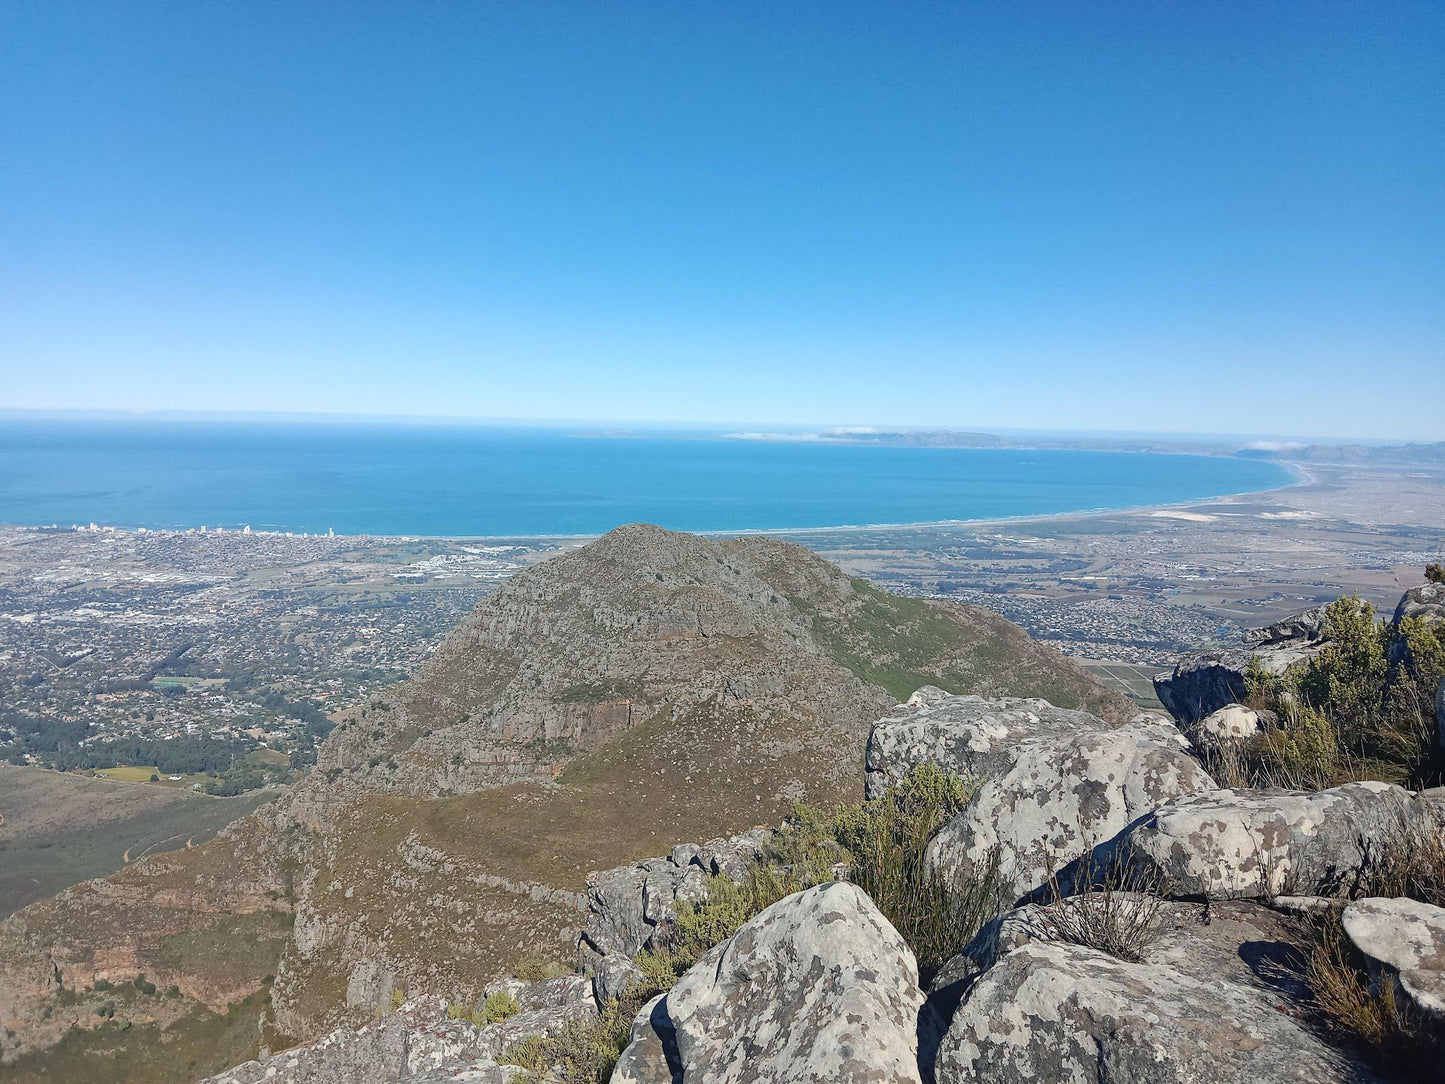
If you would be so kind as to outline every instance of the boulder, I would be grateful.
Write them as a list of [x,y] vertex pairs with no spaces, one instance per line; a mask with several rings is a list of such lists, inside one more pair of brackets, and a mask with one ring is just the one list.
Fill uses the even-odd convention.
[[1262,732],[1277,725],[1277,718],[1273,712],[1255,710],[1239,704],[1229,704],[1196,721],[1184,724],[1181,728],[1193,746],[1203,753],[1216,753],[1228,747],[1242,746]]
[[1341,920],[1346,937],[1369,963],[1372,985],[1377,991],[1382,983],[1393,982],[1404,1001],[1423,1013],[1439,1020],[1445,1020],[1445,909],[1410,899],[1365,898],[1351,902],[1343,910]]
[[1217,784],[1191,754],[1177,727],[1157,716],[1144,715],[1116,729],[1094,718],[1091,730],[1020,741],[1014,749],[1015,762],[1010,770],[984,783],[959,813],[942,828],[925,851],[929,867],[963,879],[973,879],[997,860],[1004,900],[1012,902],[1043,886],[1051,875],[1173,798],[1217,790]]
[[865,793],[871,800],[903,780],[914,768],[931,763],[967,779],[977,780],[1002,774],[1013,766],[1019,743],[1027,739],[1046,739],[1109,728],[1109,724],[1086,712],[1055,707],[1042,699],[988,698],[972,695],[952,695],[931,686],[917,690],[907,702],[874,725],[867,740]]
[[621,996],[628,989],[645,979],[643,973],[630,957],[618,954],[595,958],[591,966],[594,997],[599,1006]]
[[774,830],[762,828],[702,844],[678,844],[667,857],[650,858],[628,866],[588,874],[587,915],[580,939],[600,955],[633,956],[644,948],[653,948],[664,942],[676,913],[675,901],[699,902],[706,899],[709,874],[726,875],[739,882],[745,879]]
[[629,1043],[619,1058],[610,1080],[610,1084],[673,1084],[682,1080],[674,1029],[666,1011],[665,995],[659,994],[642,1007],[633,1022]]
[[1172,672],[1156,675],[1152,682],[1159,700],[1174,718],[1183,725],[1193,723],[1230,704],[1242,701],[1246,695],[1244,675],[1252,659],[1257,659],[1267,672],[1278,674],[1317,655],[1325,642],[1324,613],[1321,607],[1242,635],[1242,646],[1230,649],[1191,653],[1181,658]]
[[1297,614],[1270,625],[1242,633],[1241,642],[1250,647],[1269,646],[1291,642],[1304,643],[1321,641],[1325,638],[1326,626],[1325,607],[1321,606]]
[[1369,1076],[1321,1041],[1291,1013],[1296,1007],[1252,976],[1240,980],[1214,966],[1194,970],[1164,962],[1128,963],[1081,944],[1031,940],[1007,953],[978,979],[944,1033],[936,1058],[937,1084],[1035,1084],[1042,1081],[1108,1082],[1112,1084],[1275,1084],[1286,1081],[1313,1084],[1368,1080]]
[[[1407,590],[1398,603],[1393,616],[1394,625],[1398,628],[1401,622],[1407,618],[1419,618],[1431,626],[1445,621],[1445,583],[1432,583]],[[1391,665],[1403,667],[1418,679],[1421,675],[1420,668],[1406,640],[1400,638],[1394,640],[1391,646],[1389,661]]]
[[1420,826],[1427,813],[1425,805],[1401,787],[1379,782],[1356,782],[1314,793],[1278,790],[1218,791],[1179,797],[1165,804],[1095,851],[1088,861],[1096,868],[1106,868],[1118,862],[1147,881],[1159,883],[1173,896],[1203,898],[1270,898],[1280,895],[1329,895],[1353,882],[1366,867],[1374,851],[1372,841],[1398,836],[1402,829]]
[[1429,622],[1445,621],[1445,583],[1433,582],[1411,588],[1403,594],[1394,612],[1393,621],[1397,627],[1406,617],[1420,617]]
[[525,986],[514,994],[521,1010],[525,1012],[538,1009],[564,1007],[593,1001],[593,979],[587,975],[574,973],[562,975]]
[[[687,1084],[779,1084],[819,1081],[885,1084],[919,1084],[917,1018],[923,1002],[914,957],[899,934],[858,887],[836,881],[783,898],[743,925],[732,938],[711,949],[635,1027],[634,1036],[620,1063],[624,1081],[652,1084],[677,1081]],[[667,1028],[671,1027],[676,1046],[676,1062],[667,1055]]]

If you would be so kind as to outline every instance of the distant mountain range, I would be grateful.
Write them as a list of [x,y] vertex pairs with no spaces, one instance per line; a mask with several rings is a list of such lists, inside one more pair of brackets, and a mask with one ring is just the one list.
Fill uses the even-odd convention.
[[1084,438],[1012,437],[970,430],[890,428],[861,426],[829,428],[812,433],[780,432],[743,432],[731,434],[735,439],[767,441],[939,448],[1012,448],[1232,455],[1288,461],[1331,463],[1366,463],[1384,465],[1445,465],[1445,442],[1396,444],[1312,443],[1298,441],[1238,440],[1158,436],[1154,437]]

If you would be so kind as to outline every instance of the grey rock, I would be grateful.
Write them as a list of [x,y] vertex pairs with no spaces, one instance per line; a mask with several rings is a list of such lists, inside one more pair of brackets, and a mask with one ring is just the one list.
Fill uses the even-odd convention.
[[527,986],[515,995],[522,1011],[562,1007],[593,1002],[593,979],[585,974],[568,974],[549,979]]
[[[1008,913],[983,928],[960,957],[943,968],[930,991],[930,1003],[952,1022],[936,1057],[938,1082],[1078,1080],[1124,1084],[1203,1080],[1268,1082],[1303,1080],[1334,1082],[1374,1079],[1368,1072],[1303,1024],[1310,991],[1282,965],[1291,960],[1307,928],[1302,922],[1253,901],[1222,901],[1208,905],[1158,900],[1150,939],[1138,945],[1144,961],[1131,964],[1075,942],[1047,917],[1057,906],[1078,909],[1087,904],[1075,898],[1050,907],[1029,906]],[[1123,903],[1143,907],[1144,897],[1129,893]],[[951,1008],[966,994],[962,1009]]]
[[[1396,627],[1406,618],[1419,618],[1432,626],[1445,621],[1445,583],[1432,583],[1406,590],[1395,610],[1393,620]],[[1408,643],[1403,639],[1397,639],[1392,642],[1389,659],[1390,665],[1403,667],[1417,679],[1421,677],[1420,668],[1411,651]]]
[[1317,642],[1324,639],[1326,628],[1325,607],[1321,606],[1303,612],[1262,628],[1246,631],[1241,637],[1241,642],[1248,646],[1272,645],[1289,642]]
[[979,978],[951,1021],[936,1058],[938,1084],[1032,1084],[1043,1081],[1083,1081],[1116,1084],[1193,1084],[1198,1081],[1251,1084],[1293,1081],[1321,1084],[1368,1079],[1281,1007],[1283,1000],[1250,981],[1230,981],[1216,971],[1190,972],[1166,962],[1126,963],[1090,947],[1034,939],[1009,952]]
[[1121,862],[1140,876],[1161,884],[1174,896],[1216,898],[1269,898],[1282,895],[1330,895],[1354,881],[1372,859],[1374,841],[1397,834],[1402,827],[1418,826],[1426,814],[1425,806],[1402,787],[1378,782],[1357,782],[1314,793],[1276,790],[1244,791],[1225,790],[1176,798],[1136,822],[1090,857],[1096,869]]
[[483,1027],[448,1018],[445,998],[415,998],[375,1023],[358,1029],[341,1028],[306,1046],[294,1048],[243,1064],[209,1080],[207,1084],[419,1084],[439,1080],[467,1080],[483,1084],[500,1084],[518,1073],[516,1067],[500,1065],[495,1059],[510,1045],[532,1036],[553,1034],[577,1021],[597,1017],[592,999],[521,1012],[505,1021]]
[[1436,583],[1433,582],[1411,588],[1403,594],[1393,614],[1393,621],[1396,626],[1407,617],[1421,617],[1431,622],[1445,621],[1445,583]]
[[1003,899],[1011,903],[1044,885],[1051,874],[1113,837],[1132,822],[1176,797],[1218,790],[1215,782],[1189,752],[1176,726],[1157,716],[1143,715],[1116,729],[1093,717],[1070,721],[1077,728],[1092,720],[1092,729],[1017,741],[1012,752],[1016,761],[1008,771],[985,782],[928,846],[926,860],[932,868],[962,879],[973,879],[996,861],[1003,880]]
[[670,855],[670,859],[674,865],[684,868],[699,860],[702,849],[700,845],[693,843],[683,843],[673,847]]
[[594,997],[599,1006],[619,997],[630,988],[643,980],[644,975],[631,958],[617,953],[597,959],[593,965],[592,976]]
[[1345,934],[1357,950],[1369,961],[1373,988],[1378,991],[1382,983],[1393,982],[1407,1004],[1438,1020],[1445,1019],[1445,909],[1410,899],[1365,898],[1351,902],[1342,912],[1341,919]]
[[587,882],[588,905],[583,938],[602,955],[617,953],[629,957],[639,951],[650,935],[651,929],[644,916],[644,888],[648,871],[635,865],[591,873]]
[[737,883],[742,883],[749,875],[759,855],[773,834],[773,829],[752,829],[728,839],[713,839],[702,845],[696,860],[697,864],[709,873],[728,877]]
[[666,1008],[665,995],[659,994],[644,1005],[634,1019],[629,1044],[621,1055],[610,1079],[610,1084],[681,1084],[683,1079],[675,1038],[675,1032]]
[[[733,937],[708,952],[665,997],[665,1018],[674,1030],[678,1058],[671,1077],[659,1075],[657,1049],[663,1038],[656,1009],[623,1056],[630,1080],[765,1084],[822,1081],[919,1084],[916,1022],[923,1002],[913,955],[894,928],[857,886],[835,882],[786,897],[744,924]],[[644,1063],[653,1067],[651,1076],[631,1067]]]
[[1193,746],[1202,752],[1213,753],[1229,747],[1242,746],[1262,732],[1277,725],[1277,718],[1273,712],[1255,710],[1239,704],[1229,704],[1196,721],[1183,724],[1181,728]]
[[875,799],[922,764],[933,764],[968,779],[977,780],[1006,773],[1014,764],[1020,741],[1053,738],[1107,729],[1109,725],[1087,712],[1058,708],[1044,700],[953,695],[931,686],[917,690],[908,701],[872,726],[866,754],[866,794]]
[[1191,653],[1180,659],[1172,672],[1157,675],[1153,682],[1157,696],[1172,716],[1182,724],[1193,723],[1230,704],[1242,701],[1246,694],[1244,675],[1252,659],[1257,659],[1267,672],[1278,674],[1317,655],[1326,641],[1324,610],[1321,606],[1263,628],[1244,633],[1239,648]]

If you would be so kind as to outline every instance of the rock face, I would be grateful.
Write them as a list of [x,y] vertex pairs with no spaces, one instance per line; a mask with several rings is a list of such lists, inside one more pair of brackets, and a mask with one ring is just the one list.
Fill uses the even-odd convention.
[[1372,984],[1377,990],[1382,983],[1393,982],[1405,1001],[1423,1013],[1440,1021],[1445,1020],[1445,909],[1410,899],[1365,898],[1351,902],[1343,911],[1341,919],[1346,936],[1354,946],[1370,963]]
[[1171,895],[1203,898],[1270,898],[1277,895],[1328,895],[1350,884],[1371,859],[1371,841],[1398,835],[1400,827],[1422,824],[1427,810],[1410,792],[1391,784],[1361,781],[1318,792],[1220,790],[1173,799],[1132,825],[1100,850],[1094,860],[1101,865],[1118,860],[1140,875],[1168,886]]
[[706,898],[706,882],[709,875],[726,875],[739,882],[746,878],[755,857],[773,833],[771,829],[752,829],[730,838],[675,846],[668,857],[647,859],[632,865],[594,873],[588,877],[588,914],[581,940],[602,956],[620,955],[628,958],[645,948],[662,947],[678,900],[698,901]]
[[1244,675],[1252,659],[1257,659],[1270,673],[1281,673],[1289,667],[1314,657],[1326,641],[1323,608],[1305,612],[1265,628],[1244,633],[1240,649],[1191,653],[1182,658],[1171,673],[1158,674],[1153,681],[1156,694],[1172,716],[1183,725],[1193,723],[1228,705],[1242,701],[1246,694]]
[[1257,647],[1288,643],[1300,643],[1317,642],[1324,639],[1326,626],[1325,607],[1317,607],[1262,628],[1246,631],[1241,637],[1241,642],[1247,646]]
[[1191,755],[1176,727],[1156,716],[1146,715],[1115,729],[1094,718],[1092,730],[1018,741],[1013,750],[1015,759],[1012,769],[983,783],[967,804],[937,835],[926,850],[930,867],[967,879],[997,860],[1007,900],[1019,899],[1043,885],[1050,875],[1124,829],[1127,825],[1176,797],[1217,790],[1215,782]]
[[1445,583],[1436,583],[1432,582],[1406,590],[1393,613],[1393,622],[1398,626],[1406,617],[1420,617],[1430,622],[1445,621]]
[[868,794],[877,796],[921,764],[930,763],[982,783],[965,808],[941,831],[927,850],[932,867],[965,877],[998,860],[1010,901],[1043,884],[1050,870],[1060,868],[1173,797],[1216,789],[1216,784],[1192,756],[1177,727],[1157,715],[1141,714],[1118,726],[1084,711],[1059,709],[1043,701],[954,696],[927,687],[873,727],[867,752]]
[[954,695],[928,685],[916,691],[905,704],[878,721],[870,730],[866,755],[866,795],[873,799],[901,781],[913,769],[928,762],[968,779],[977,780],[1000,774],[1013,767],[1020,742],[1031,739],[1047,739],[1096,731],[1107,726],[1100,718],[1085,711],[1060,708],[1044,700],[1003,697],[994,699],[975,695]]
[[[766,909],[705,955],[639,1023],[620,1066],[621,1080],[652,1084],[744,1084],[827,1081],[890,1084],[919,1084],[917,1018],[923,1001],[912,951],[862,891],[847,883],[832,883],[789,896]],[[676,1044],[676,1063],[665,1053],[668,1042]]]

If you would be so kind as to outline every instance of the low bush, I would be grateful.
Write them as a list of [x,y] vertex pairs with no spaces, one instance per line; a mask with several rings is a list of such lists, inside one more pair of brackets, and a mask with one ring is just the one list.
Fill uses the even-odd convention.
[[1131,871],[1117,859],[1097,875],[1090,861],[1084,860],[1074,880],[1074,892],[1066,897],[1061,890],[1057,877],[1051,874],[1048,885],[1051,900],[1042,910],[1041,921],[1048,938],[1094,948],[1128,962],[1141,962],[1148,947],[1160,934],[1160,912],[1167,890],[1156,877]]
[[1371,604],[1353,595],[1338,599],[1325,609],[1326,642],[1316,657],[1281,674],[1268,673],[1256,658],[1244,673],[1247,706],[1274,712],[1279,723],[1240,748],[1212,753],[1206,760],[1221,781],[1231,786],[1274,786],[1315,790],[1356,780],[1375,779],[1419,788],[1439,777],[1440,765],[1435,755],[1434,691],[1445,674],[1445,623],[1429,623],[1418,617],[1406,618],[1398,626],[1379,620]]
[[506,991],[496,991],[489,995],[478,1005],[474,1006],[463,1003],[451,1003],[447,1009],[447,1014],[450,1019],[467,1021],[479,1027],[503,1021],[517,1014],[520,1010],[520,1006],[514,997]]
[[523,1084],[539,1084],[544,1081],[560,1080],[569,1084],[607,1084],[619,1057],[628,1044],[633,1021],[641,1007],[658,992],[636,986],[621,997],[609,1002],[594,1020],[571,1020],[553,1035],[528,1037],[503,1050],[498,1059],[502,1063],[521,1067],[525,1071],[514,1079]]

